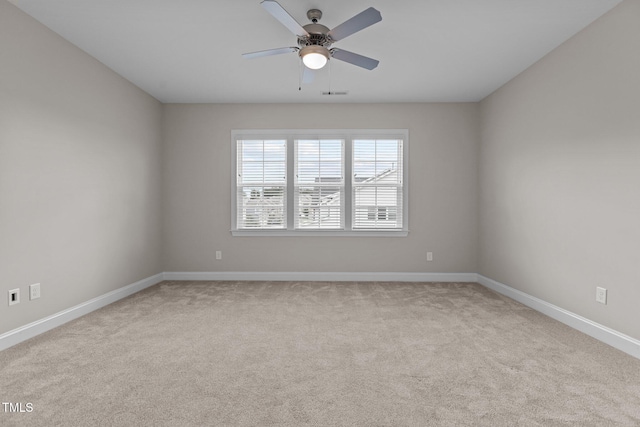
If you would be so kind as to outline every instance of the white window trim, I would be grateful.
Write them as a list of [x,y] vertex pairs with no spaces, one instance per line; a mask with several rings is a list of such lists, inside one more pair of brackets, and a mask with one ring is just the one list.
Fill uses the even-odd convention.
[[[333,237],[340,236],[363,237],[407,237],[409,230],[409,178],[409,134],[408,129],[339,129],[335,130],[301,129],[276,130],[272,129],[263,130],[254,129],[250,130],[231,130],[231,162],[232,166],[231,181],[231,213],[232,225],[231,232],[233,236],[258,236],[287,237],[296,236]],[[293,216],[294,183],[291,177],[295,174],[294,165],[294,144],[294,139],[329,138],[344,139],[346,146],[344,152],[345,194],[349,194],[344,202],[345,206],[344,229],[306,230],[299,230],[293,229]],[[402,174],[403,186],[402,229],[377,230],[369,229],[352,229],[352,219],[351,204],[353,164],[352,143],[353,139],[403,139],[403,160]],[[273,139],[287,139],[287,229],[276,229],[272,230],[262,229],[257,230],[237,229],[237,193],[236,189],[237,181],[237,139],[264,138]]]

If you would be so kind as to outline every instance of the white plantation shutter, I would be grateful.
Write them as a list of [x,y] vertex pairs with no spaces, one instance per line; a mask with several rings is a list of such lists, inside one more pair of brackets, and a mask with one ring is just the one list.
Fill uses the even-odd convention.
[[295,143],[295,184],[294,196],[295,200],[294,225],[295,229],[344,229],[344,141],[337,139],[297,139]]
[[352,225],[354,229],[403,229],[403,141],[395,139],[354,139],[352,147],[353,153],[352,196]]
[[275,139],[273,140],[237,140],[237,146],[236,225],[237,229],[282,229],[286,228],[287,177],[286,140]]

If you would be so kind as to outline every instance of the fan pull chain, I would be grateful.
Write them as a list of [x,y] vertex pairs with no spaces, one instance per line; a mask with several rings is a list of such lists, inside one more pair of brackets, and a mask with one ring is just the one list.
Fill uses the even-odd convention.
[[329,90],[328,92],[330,96],[331,94],[331,82],[332,72],[331,74],[332,66],[331,61],[328,61],[329,81]]

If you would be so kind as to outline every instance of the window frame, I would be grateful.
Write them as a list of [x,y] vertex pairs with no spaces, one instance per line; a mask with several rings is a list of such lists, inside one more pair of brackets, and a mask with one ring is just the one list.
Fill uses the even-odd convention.
[[[408,235],[409,213],[409,133],[408,129],[326,129],[322,130],[312,129],[252,129],[250,130],[231,130],[231,137],[231,179],[231,235],[236,236],[317,236],[404,237]],[[296,165],[295,140],[301,139],[339,139],[344,141],[343,154],[344,184],[343,217],[344,229],[295,229],[295,170]],[[376,229],[363,229],[353,228],[353,140],[383,140],[402,140],[402,228]],[[285,228],[277,229],[237,229],[237,214],[238,140],[250,140],[253,139],[286,139],[286,199]]]

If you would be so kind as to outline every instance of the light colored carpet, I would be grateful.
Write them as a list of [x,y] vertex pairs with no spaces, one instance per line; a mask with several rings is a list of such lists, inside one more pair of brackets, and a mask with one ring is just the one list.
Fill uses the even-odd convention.
[[165,282],[0,353],[0,399],[4,402],[32,403],[33,412],[0,414],[0,426],[172,425],[269,426],[582,426],[640,426],[640,361],[476,284],[420,283]]

